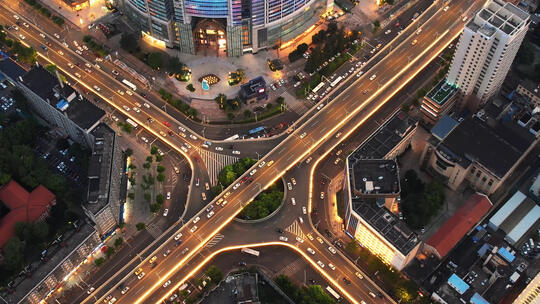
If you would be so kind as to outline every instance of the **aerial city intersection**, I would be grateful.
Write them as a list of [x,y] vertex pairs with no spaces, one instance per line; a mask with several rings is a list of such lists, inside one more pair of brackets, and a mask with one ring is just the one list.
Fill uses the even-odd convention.
[[538,303],[540,283],[540,161],[539,26],[538,1],[528,0],[358,0],[354,1],[198,0],[3,0],[0,16],[0,302],[7,303],[508,303]]

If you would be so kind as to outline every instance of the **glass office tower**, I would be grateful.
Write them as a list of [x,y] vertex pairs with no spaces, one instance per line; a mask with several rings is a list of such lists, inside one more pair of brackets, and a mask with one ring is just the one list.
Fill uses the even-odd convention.
[[178,47],[182,52],[194,54],[204,50],[225,51],[228,56],[239,56],[247,52],[255,52],[281,44],[292,39],[305,31],[318,20],[332,2],[327,0],[124,0],[124,8],[128,16],[140,29],[143,35],[148,35],[155,41],[159,41],[168,47]]

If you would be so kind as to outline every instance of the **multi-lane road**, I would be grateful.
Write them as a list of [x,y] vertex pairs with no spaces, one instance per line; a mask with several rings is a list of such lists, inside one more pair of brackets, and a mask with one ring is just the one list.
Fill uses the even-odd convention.
[[[298,162],[303,160],[322,144],[328,145],[329,140],[337,144],[342,140],[334,136],[337,131],[351,132],[366,120],[443,49],[459,32],[463,24],[460,19],[470,8],[470,15],[482,4],[471,0],[452,1],[449,11],[443,12],[441,4],[437,13],[421,27],[422,31],[410,27],[403,35],[410,35],[399,45],[394,47],[388,55],[372,67],[349,87],[274,148],[257,164],[213,201],[213,216],[204,209],[179,230],[181,243],[176,246],[177,241],[172,238],[161,246],[160,252],[165,248],[172,249],[167,257],[160,256],[162,261],[153,268],[146,266],[145,275],[139,280],[133,274],[127,277],[125,284],[132,285],[125,295],[114,289],[99,295],[108,295],[111,291],[121,303],[159,302],[174,292],[185,279],[197,271],[197,266],[201,266],[206,258],[198,254],[207,242],[230,222],[248,202]],[[189,157],[189,153],[182,149],[187,142],[194,149],[202,144],[198,136],[188,130],[184,131],[178,128],[185,128],[151,105],[139,107],[136,103],[144,104],[145,100],[141,96],[121,94],[117,91],[127,89],[112,77],[106,78],[101,70],[84,75],[84,86],[116,107],[120,111],[148,129],[177,151]],[[348,260],[339,254],[335,255],[328,250],[328,243],[305,239],[304,243],[286,244],[300,251],[350,302],[373,300],[365,295],[365,283],[355,276]],[[51,36],[45,39],[39,36],[39,28],[20,28],[26,37],[25,42],[37,49],[47,40],[57,47],[49,48],[45,55],[68,75],[75,75],[68,63],[82,63],[77,73],[85,73],[83,59],[63,46]],[[332,263],[336,266],[337,274],[316,264],[318,260],[325,265]],[[319,198],[309,191],[306,207],[309,214],[312,200]],[[339,284],[339,278],[345,276],[354,281],[352,285]],[[4,13],[0,17],[3,23],[14,22],[11,15]],[[160,286],[172,276],[176,278],[174,283],[164,289]],[[318,257],[316,261],[307,251],[308,246],[314,249]],[[63,49],[64,56],[53,49]],[[155,122],[147,123],[147,117],[153,118]],[[186,137],[180,136],[179,132],[185,133]],[[416,44],[412,46],[412,40],[417,40]],[[166,120],[171,126],[164,125]],[[102,76],[96,77],[99,72]]]

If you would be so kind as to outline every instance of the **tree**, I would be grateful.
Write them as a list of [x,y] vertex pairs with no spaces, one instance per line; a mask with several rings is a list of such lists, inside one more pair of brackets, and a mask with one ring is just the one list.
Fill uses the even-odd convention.
[[[158,147],[154,145],[152,145],[151,148],[150,152],[153,156],[154,155],[158,153]],[[147,161],[149,161],[148,158],[147,156]]]
[[114,246],[117,247],[117,248],[122,246],[124,241],[123,242],[123,238],[119,237],[115,239]]
[[128,157],[132,155],[133,154],[133,150],[131,148],[127,148],[125,151],[126,156],[128,156]]
[[164,202],[164,195],[160,193],[156,195],[156,203],[160,205],[162,205]]
[[354,240],[352,240],[347,244],[346,248],[347,252],[352,253],[356,253],[359,248],[359,247],[358,243]]
[[196,90],[193,85],[193,83],[192,85],[191,83],[187,85],[186,88],[188,91],[193,92]]
[[129,194],[128,192],[128,197],[130,200],[134,200],[135,196],[135,193],[134,192],[130,192]]
[[252,112],[248,109],[246,109],[243,114],[244,114],[244,117],[247,118],[251,117],[252,116]]
[[217,284],[222,280],[223,276],[222,272],[215,266],[211,265],[205,272],[208,277],[210,277],[211,281]]
[[284,97],[280,96],[276,98],[276,103],[281,105],[285,103],[285,101]]
[[140,222],[141,223],[138,223],[135,225],[137,230],[140,231],[146,228],[146,225],[144,223]]
[[157,163],[158,161],[158,163],[162,161],[163,161],[163,156],[159,154],[155,156],[156,160]]
[[57,69],[57,66],[53,64],[47,64],[45,67],[46,70],[53,74],[54,74]]
[[159,173],[163,173],[165,171],[165,167],[164,167],[160,165],[158,165],[156,169],[157,172]]
[[185,65],[181,62],[177,56],[169,58],[167,65],[167,69],[169,73],[175,74],[180,73]]
[[126,33],[123,33],[121,37],[120,44],[122,48],[130,53],[134,53],[139,51],[138,39],[135,35]]
[[297,51],[301,53],[305,53],[308,49],[308,45],[305,43],[303,43],[297,46]]
[[213,186],[211,189],[212,194],[215,196],[219,195],[223,190],[223,187],[220,185],[215,185],[217,186]]
[[156,203],[152,204],[149,205],[150,210],[152,213],[156,213],[161,209],[161,205]]
[[3,248],[4,259],[4,263],[5,267],[11,270],[17,269],[21,266],[22,262],[22,255],[25,245],[18,237],[15,236],[10,238]]
[[147,192],[144,192],[143,196],[146,202],[150,203],[151,198],[151,194]]
[[115,249],[113,247],[110,246],[106,249],[105,253],[107,257],[108,258],[109,258],[115,253]]
[[146,161],[143,165],[143,169],[144,168],[148,170],[150,169],[151,165],[151,163],[147,162]]
[[329,294],[324,291],[320,285],[310,285],[309,287],[305,288],[302,289],[303,293],[302,299],[302,303],[309,304],[330,304],[337,303],[330,296]]
[[380,21],[379,20],[375,20],[373,23],[374,28],[378,29],[380,26]]
[[232,113],[230,112],[228,113],[227,114],[227,115],[229,119],[229,120],[233,121],[235,117],[236,116]]
[[162,52],[153,52],[149,54],[148,55],[147,59],[147,63],[152,69],[156,70],[158,70],[162,67],[163,63],[163,57],[161,53]]
[[163,183],[165,179],[165,175],[161,173],[160,173],[156,176],[156,180],[161,183]]
[[105,261],[105,259],[101,257],[94,260],[95,265],[99,267],[99,266],[103,265],[103,264]]

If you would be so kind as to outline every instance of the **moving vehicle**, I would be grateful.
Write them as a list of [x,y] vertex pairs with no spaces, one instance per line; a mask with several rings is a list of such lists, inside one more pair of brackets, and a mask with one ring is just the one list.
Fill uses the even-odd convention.
[[260,252],[252,249],[250,248],[244,247],[246,248],[242,248],[241,251],[243,253],[249,254],[257,257],[260,255]]
[[124,85],[128,86],[131,90],[136,91],[137,87],[132,83],[125,79],[123,79],[122,82]]

